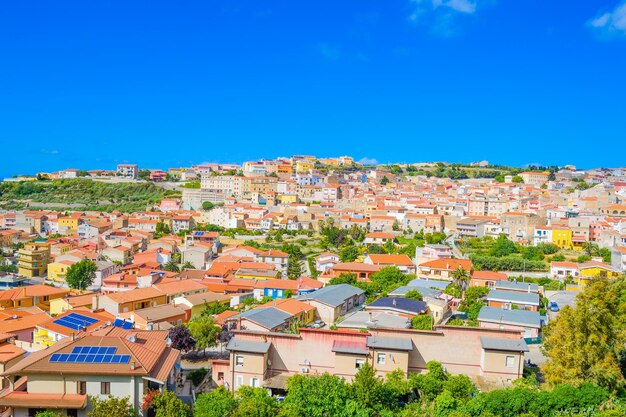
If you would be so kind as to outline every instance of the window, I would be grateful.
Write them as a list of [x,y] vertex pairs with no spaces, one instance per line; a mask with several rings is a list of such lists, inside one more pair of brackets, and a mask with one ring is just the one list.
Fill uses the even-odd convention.
[[237,375],[236,378],[235,385],[235,389],[237,389],[243,385],[243,376],[241,375]]
[[82,395],[86,394],[87,389],[86,382],[87,381],[78,381],[78,393]]
[[259,380],[258,378],[251,378],[250,382],[250,386],[254,388],[260,387]]
[[240,355],[236,355],[236,356],[235,360],[236,366],[243,366],[244,364],[244,357]]
[[110,393],[110,382],[101,382],[101,394],[105,395],[109,395]]
[[383,353],[378,353],[377,356],[377,364],[384,365],[386,362],[386,355]]
[[515,365],[515,357],[513,356],[506,356],[506,367],[509,368],[513,368]]
[[360,369],[365,364],[365,360],[363,359],[356,359],[355,367],[356,369]]

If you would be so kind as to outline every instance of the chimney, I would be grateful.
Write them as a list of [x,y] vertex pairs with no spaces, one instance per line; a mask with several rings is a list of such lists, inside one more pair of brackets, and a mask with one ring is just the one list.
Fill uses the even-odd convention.
[[527,292],[530,293],[531,293],[531,285],[529,282]]
[[396,306],[397,304],[397,302],[395,298],[393,298],[392,302],[393,306]]
[[369,322],[373,322],[373,315],[371,311],[368,313],[369,317]]
[[136,365],[135,361],[131,361],[130,364],[130,369],[133,370],[134,370]]

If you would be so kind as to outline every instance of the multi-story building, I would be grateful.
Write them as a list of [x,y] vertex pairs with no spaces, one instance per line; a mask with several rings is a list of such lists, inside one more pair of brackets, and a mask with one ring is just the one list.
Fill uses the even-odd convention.
[[50,260],[50,245],[47,243],[41,243],[35,242],[26,244],[23,248],[18,251],[18,273],[29,278],[46,275],[47,267]]
[[150,390],[174,390],[176,371],[181,353],[166,344],[167,332],[124,331],[119,328],[109,326],[90,335],[77,338],[67,337],[46,349],[35,352],[7,369],[4,373],[9,379],[9,387],[0,393],[0,407],[10,407],[10,416],[19,417],[34,416],[37,411],[53,408],[66,416],[86,417],[92,397],[105,398],[110,395],[121,398],[128,397],[131,405],[139,417],[147,415],[142,406],[144,395]]
[[525,184],[534,185],[541,185],[548,182],[549,178],[549,173],[545,172],[535,171],[530,171],[524,172],[518,174],[523,180]]
[[523,375],[524,354],[528,349],[519,331],[466,327],[449,327],[443,326],[431,331],[373,328],[366,332],[301,329],[299,335],[244,331],[237,331],[226,348],[230,353],[229,360],[213,360],[212,375],[215,382],[233,391],[243,386],[262,387],[280,390],[289,376],[297,374],[314,374],[326,372],[351,380],[362,366],[369,363],[382,378],[390,372],[400,369],[405,375],[425,371],[427,361],[440,361],[451,374],[465,374],[491,384],[509,384]]
[[135,164],[118,164],[116,174],[117,172],[117,176],[133,179],[134,179],[138,178],[139,170],[137,165]]

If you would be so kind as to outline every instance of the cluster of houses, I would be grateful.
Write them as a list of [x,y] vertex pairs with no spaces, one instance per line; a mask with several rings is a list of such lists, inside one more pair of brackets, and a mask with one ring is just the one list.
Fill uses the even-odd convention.
[[[193,319],[211,306],[220,306],[213,318],[232,335],[223,343],[229,357],[211,362],[211,383],[235,390],[242,386],[264,387],[277,394],[284,392],[290,375],[328,372],[350,379],[368,362],[380,376],[400,368],[405,374],[423,371],[428,360],[440,361],[449,372],[467,374],[485,386],[507,384],[522,376],[527,342],[538,338],[547,319],[542,305],[543,289],[535,284],[511,281],[501,272],[473,270],[472,261],[462,258],[455,247],[440,243],[417,248],[415,255],[366,253],[356,261],[342,262],[339,253],[321,252],[310,264],[318,278],[305,275],[289,280],[290,255],[278,249],[265,250],[225,238],[207,224],[250,231],[251,235],[283,229],[299,232],[301,239],[327,225],[364,232],[363,245],[386,245],[404,235],[443,233],[455,239],[504,235],[521,244],[551,243],[574,254],[590,242],[612,251],[612,261],[552,262],[550,276],[581,285],[599,276],[616,277],[626,267],[626,210],[622,202],[626,192],[626,173],[619,170],[577,171],[571,167],[553,174],[534,171],[519,174],[523,181],[478,179],[456,181],[440,178],[398,175],[384,169],[360,170],[350,157],[319,159],[307,155],[269,161],[248,162],[241,165],[210,164],[189,168],[149,172],[152,180],[200,181],[200,188],[186,188],[181,199],[169,199],[136,213],[33,210],[0,212],[0,247],[4,264],[17,266],[17,273],[0,273],[0,415],[27,416],[52,406],[71,416],[86,416],[90,396],[128,396],[139,416],[144,395],[152,390],[174,390],[180,374],[180,352],[172,348],[168,331]],[[469,285],[489,288],[475,326],[447,326],[461,300],[444,292],[458,268],[469,272]],[[368,282],[373,275],[390,265],[416,278],[370,302],[360,287],[346,284],[330,285],[333,278],[352,273],[358,282]],[[89,287],[71,291],[65,282],[69,268],[85,259],[95,263],[95,279]],[[91,176],[113,175],[135,181],[140,172],[137,166],[125,164],[113,172],[89,172]],[[432,324],[429,330],[412,329],[413,318],[428,315]],[[567,191],[582,181],[598,184],[590,189]],[[58,178],[75,178],[73,169],[49,175]],[[418,291],[421,301],[407,295]]]

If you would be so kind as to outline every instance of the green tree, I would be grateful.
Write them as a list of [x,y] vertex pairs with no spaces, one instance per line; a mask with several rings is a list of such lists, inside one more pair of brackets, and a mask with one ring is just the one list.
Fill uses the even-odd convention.
[[64,417],[67,415],[65,414],[55,410],[46,410],[44,411],[40,411],[35,414],[35,417]]
[[585,382],[594,382],[603,387],[614,390],[624,387],[624,378],[618,359],[623,351],[626,341],[625,310],[626,304],[626,287],[624,278],[619,278],[611,283],[605,279],[594,280],[577,296],[575,307],[564,306],[556,318],[545,327],[543,348],[548,360],[542,368],[547,382],[553,385],[564,383],[579,384]]
[[79,289],[83,290],[88,288],[92,284],[95,277],[95,273],[97,269],[97,265],[93,261],[86,259],[82,259],[69,267],[66,274],[66,281],[69,287],[73,289]]
[[205,350],[210,347],[216,346],[218,342],[217,341],[221,328],[217,326],[213,317],[206,315],[198,315],[188,322],[187,326],[192,336],[196,343],[196,348]]
[[374,369],[369,363],[365,363],[357,372],[351,385],[350,386],[350,398],[354,400],[361,409],[371,410],[378,409],[385,404],[381,404],[386,400],[383,390],[383,382],[378,378]]
[[275,398],[271,397],[265,389],[261,388],[255,388],[244,386],[238,390],[237,394],[239,398],[239,402],[237,408],[232,414],[233,417],[275,417],[279,409],[279,404]]
[[411,321],[411,328],[418,330],[432,330],[433,324],[433,318],[428,314],[418,315],[413,317]]
[[494,243],[489,253],[489,255],[497,257],[503,257],[508,255],[513,254],[518,252],[516,245],[511,241],[508,238],[505,234],[500,234]]
[[194,417],[221,417],[230,416],[237,406],[237,402],[231,393],[222,386],[221,386],[210,392],[201,394],[197,398],[194,407]]
[[181,267],[180,270],[195,269],[195,267],[190,261],[186,261]]
[[155,413],[155,417],[192,417],[192,412],[190,407],[177,397],[174,392],[166,390],[155,395],[152,402],[152,407]]
[[401,271],[395,266],[389,266],[383,268],[379,271],[371,275],[370,279],[371,281],[379,292],[383,292],[388,291],[400,285],[405,285],[409,281],[409,277]]
[[90,396],[91,410],[87,412],[87,417],[132,417],[136,416],[134,408],[130,402],[130,397],[121,397],[109,396],[108,398],[104,398],[96,396]]
[[341,262],[350,262],[354,261],[358,258],[359,254],[359,251],[357,247],[353,245],[349,245],[343,247],[340,252],[340,258]]
[[383,176],[383,177],[380,182],[380,184],[384,186],[388,184],[390,181],[387,176]]
[[289,378],[287,383],[288,393],[284,401],[280,416],[288,417],[319,417],[344,416],[344,410],[350,394],[348,385],[344,379],[324,373],[316,376],[295,375]]
[[162,266],[163,270],[171,272],[180,272],[179,266],[178,265],[176,261],[172,259]]
[[422,294],[416,289],[410,289],[404,296],[404,298],[416,300],[420,301],[423,300]]
[[302,274],[302,268],[303,264],[302,259],[294,255],[290,255],[288,259],[287,276],[290,279],[298,279]]
[[515,176],[513,176],[512,181],[514,183],[524,183],[524,181],[522,177],[517,175]]
[[202,203],[202,206],[203,210],[208,211],[214,208],[215,206],[215,204],[211,202],[207,201],[206,201]]
[[450,392],[455,399],[459,400],[464,402],[470,399],[473,395],[477,393],[477,389],[469,377],[461,374],[462,375],[451,376],[444,382],[443,387],[444,391]]
[[451,276],[455,284],[459,286],[462,290],[466,289],[470,281],[470,275],[469,271],[460,266],[451,272]]

